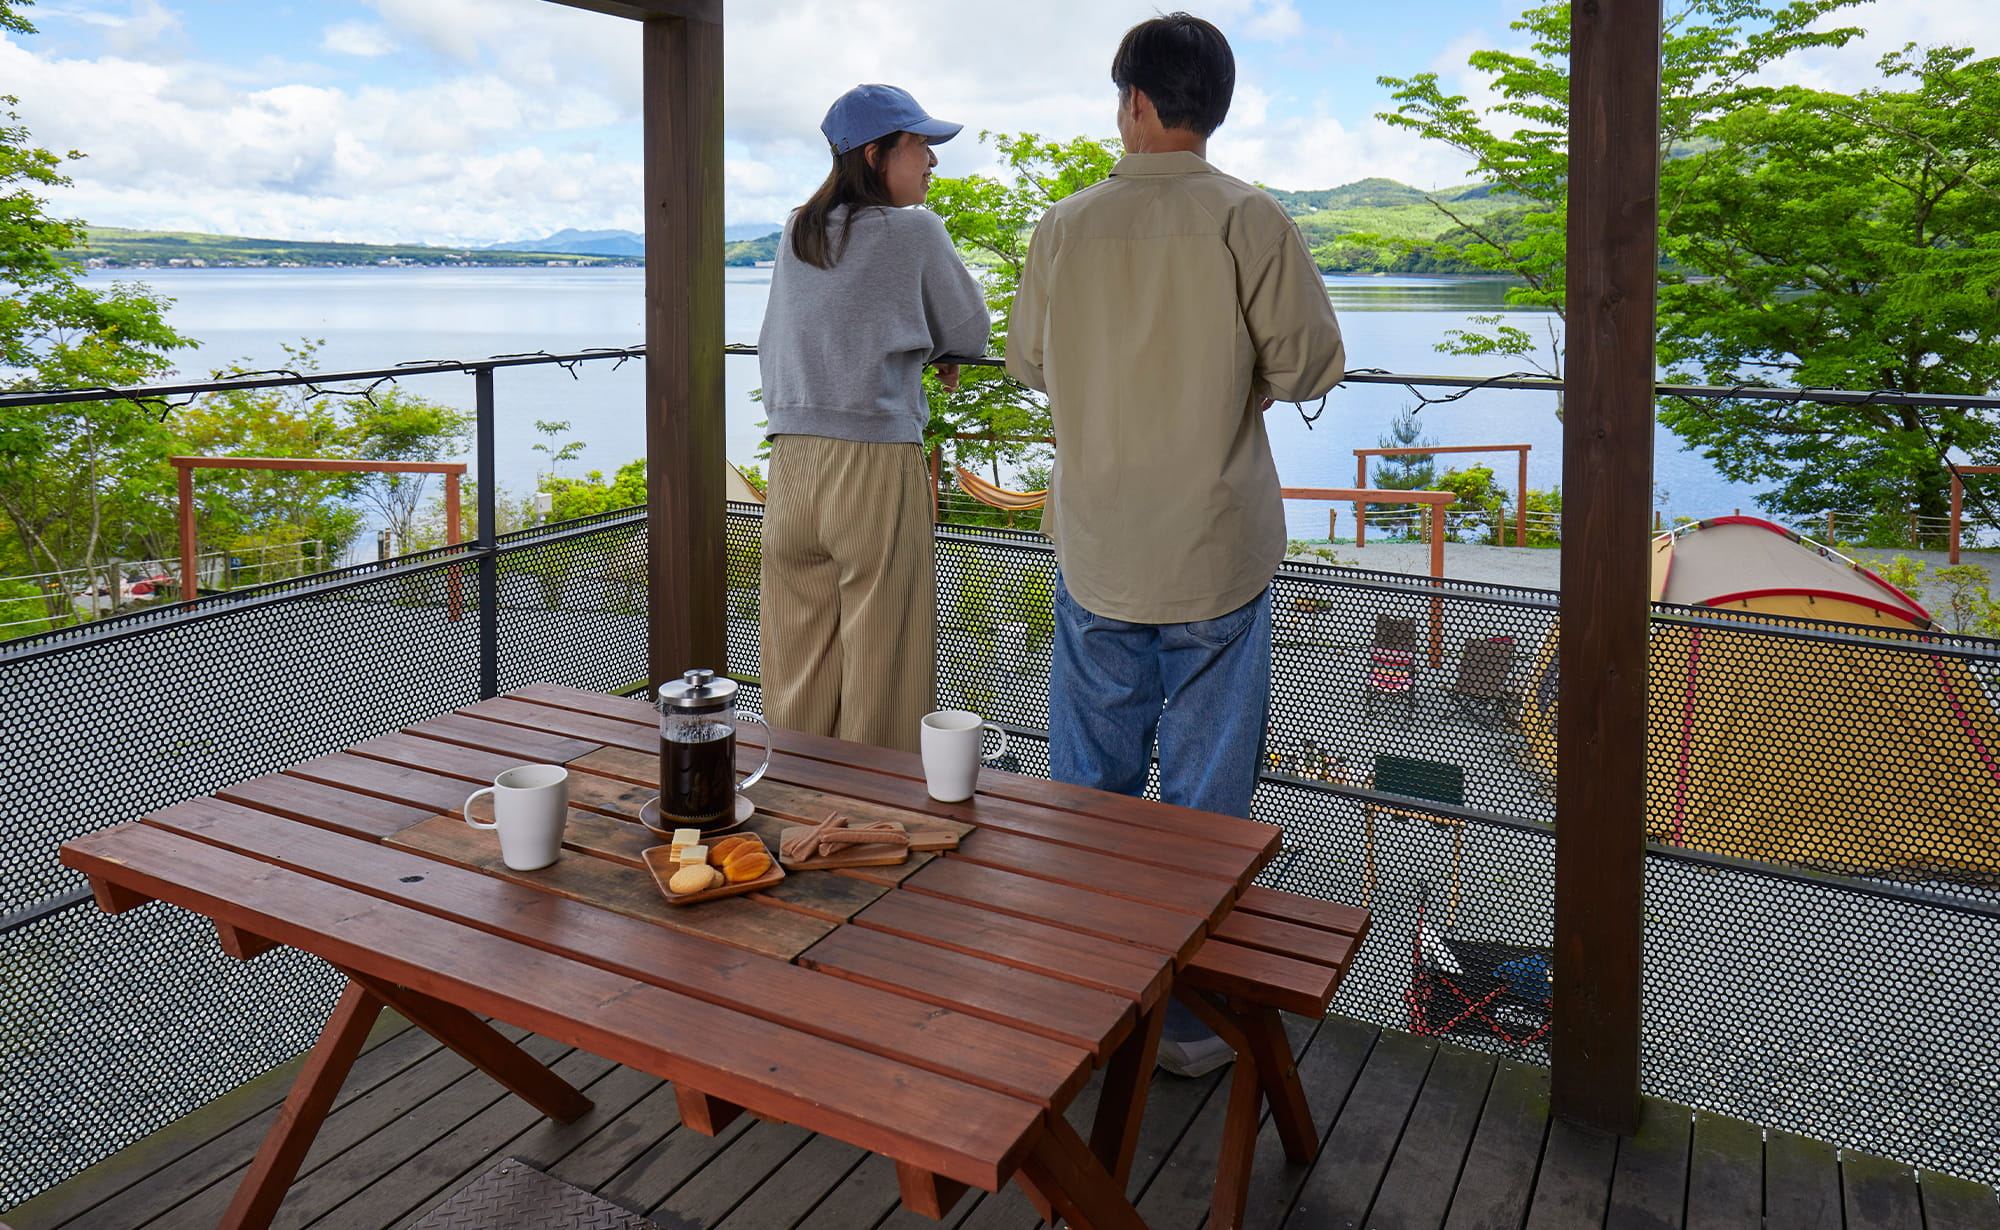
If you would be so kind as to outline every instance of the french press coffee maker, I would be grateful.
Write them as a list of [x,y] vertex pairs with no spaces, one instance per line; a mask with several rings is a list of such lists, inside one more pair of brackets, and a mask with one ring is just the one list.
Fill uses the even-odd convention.
[[737,791],[760,780],[770,765],[771,752],[767,725],[763,760],[756,770],[739,782],[735,767],[736,732],[741,720],[766,725],[760,715],[735,709],[738,683],[702,668],[659,687],[661,795],[657,803],[658,829],[713,827],[733,823],[746,808],[738,804]]

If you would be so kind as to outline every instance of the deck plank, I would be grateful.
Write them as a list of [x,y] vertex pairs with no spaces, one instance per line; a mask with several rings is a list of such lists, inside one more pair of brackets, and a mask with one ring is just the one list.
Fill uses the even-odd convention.
[[1691,1109],[1653,1097],[1642,1098],[1640,1124],[1635,1136],[1619,1141],[1604,1230],[1679,1230],[1684,1225],[1692,1130]]
[[1764,1182],[1765,1230],[1817,1230],[1822,1227],[1840,1225],[1843,1217],[1837,1155],[1834,1147],[1780,1130],[1772,1129],[1766,1132]]
[[1693,1124],[1686,1211],[1686,1230],[1760,1230],[1763,1218],[1763,1131],[1757,1125],[1705,1111],[1697,1111]]
[[795,1225],[870,1154],[865,1151],[824,1136],[814,1136],[715,1225],[717,1230],[764,1230]]
[[634,1073],[650,1083],[650,1089],[624,1113],[558,1160],[547,1172],[553,1177],[588,1191],[600,1190],[611,1178],[653,1148],[678,1127],[677,1106],[671,1084],[649,1074]]
[[1977,1230],[1982,1227],[2000,1226],[2000,1201],[1992,1187],[1956,1177],[1920,1170],[1917,1174],[1927,1230]]
[[650,1209],[646,1215],[668,1226],[677,1220],[693,1226],[712,1227],[729,1214],[746,1194],[782,1167],[811,1140],[813,1134],[795,1125],[752,1120],[750,1128],[728,1148],[703,1167],[699,1182],[683,1184]]
[[[1230,1095],[1229,1081],[1219,1079],[1181,1136],[1162,1167],[1145,1188],[1136,1206],[1147,1225],[1155,1230],[1198,1230],[1209,1211],[1222,1142],[1222,1129]],[[1289,1016],[1284,1020],[1294,1057],[1300,1055],[1315,1033],[1312,1022]],[[1252,1174],[1253,1188],[1265,1176]]]
[[[52,1189],[5,1213],[16,1227],[55,1228],[88,1224],[139,1226],[241,1167],[256,1150],[305,1059],[301,1055],[238,1087]],[[379,1085],[392,1081],[442,1048],[398,1014],[384,1012],[330,1111],[342,1115],[349,1104]]]
[[[1640,1134],[1626,1142],[1548,1119],[1547,1070],[1340,1017],[1286,1022],[1324,1144],[1313,1165],[1288,1165],[1268,1115],[1261,1128],[1247,1224],[1256,1230],[1334,1225],[1510,1230],[1739,1230],[1842,1226],[1850,1230],[1987,1230],[2000,1225],[2000,1202],[1990,1187],[1804,1139],[1747,1123],[1647,1099]],[[742,1117],[712,1140],[680,1125],[670,1084],[506,1026],[501,1031],[578,1083],[597,1108],[568,1126],[548,1121],[420,1031],[394,1017],[363,1052],[278,1218],[278,1226],[331,1230],[396,1230],[435,1206],[507,1155],[677,1230],[1034,1230],[1039,1219],[1018,1189],[968,1194],[941,1224],[901,1208],[892,1164],[801,1128]],[[0,1216],[16,1230],[173,1230],[214,1225],[282,1099],[290,1067],[250,1083],[72,1181]],[[1156,1075],[1128,1190],[1150,1223],[1162,1230],[1195,1230],[1204,1224],[1229,1070],[1193,1081]],[[1099,1090],[1095,1079],[1075,1098],[1067,1118],[1087,1126]]]
[[[853,1230],[857,1227],[873,1227],[894,1211],[899,1203],[897,1179],[893,1163],[879,1155],[870,1155],[862,1164],[851,1171],[821,1198],[818,1204],[796,1224],[795,1230]],[[954,1216],[942,1224],[954,1224],[963,1211],[962,1206],[953,1210]]]
[[1847,1150],[1841,1156],[1842,1200],[1847,1230],[1923,1230],[1923,1210],[1914,1167],[1870,1154]]
[[1285,1225],[1303,1230],[1322,1226],[1363,1225],[1392,1159],[1439,1045],[1433,1039],[1385,1031],[1378,1039],[1296,1202]]
[[1446,1219],[1446,1230],[1519,1230],[1531,1202],[1549,1120],[1549,1071],[1530,1065],[1503,1061],[1499,1063]]
[[1453,1189],[1472,1141],[1494,1075],[1495,1059],[1490,1055],[1441,1044],[1370,1215],[1368,1224],[1381,1230],[1440,1230],[1448,1213]]
[[[1380,1032],[1378,1027],[1341,1015],[1326,1018],[1312,1037],[1299,1064],[1300,1080],[1322,1142],[1332,1130],[1361,1072]],[[1267,1114],[1260,1130],[1245,1213],[1245,1230],[1272,1230],[1281,1225],[1312,1169],[1312,1162],[1292,1164],[1287,1158],[1276,1127]]]
[[1596,1230],[1604,1224],[1619,1141],[1619,1137],[1559,1117],[1552,1119],[1525,1230]]
[[[524,1136],[555,1126],[519,1098],[513,1097],[481,1073],[473,1073],[468,1080],[496,1096],[477,1111],[372,1179],[364,1179],[360,1192],[309,1223],[316,1230],[370,1230],[387,1225],[399,1225],[444,1200],[507,1156],[520,1156],[533,1166],[532,1151],[520,1146]],[[587,1052],[572,1050],[551,1065],[556,1074],[588,1095],[617,1065]],[[377,1135],[395,1138],[388,1152],[400,1151],[402,1129],[398,1124]],[[309,1221],[287,1215],[279,1224],[304,1227]],[[354,1179],[351,1174],[333,1177]]]

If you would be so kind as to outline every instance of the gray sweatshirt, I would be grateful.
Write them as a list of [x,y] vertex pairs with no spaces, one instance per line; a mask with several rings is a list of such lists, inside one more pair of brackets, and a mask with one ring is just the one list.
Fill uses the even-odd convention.
[[[923,365],[942,356],[982,354],[991,327],[981,289],[960,260],[939,217],[925,210],[863,207],[832,270],[822,270],[798,259],[792,250],[789,220],[779,246],[759,342],[763,405],[767,413],[767,435],[805,434],[863,442],[919,442],[930,415],[920,379]],[[831,211],[830,228],[837,245],[845,206]]]

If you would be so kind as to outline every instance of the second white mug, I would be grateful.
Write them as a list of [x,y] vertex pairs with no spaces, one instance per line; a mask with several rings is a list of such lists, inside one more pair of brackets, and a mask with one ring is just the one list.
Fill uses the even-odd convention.
[[[942,710],[928,714],[921,720],[920,745],[928,792],[932,798],[945,802],[963,801],[974,796],[980,763],[993,760],[1005,754],[1008,743],[1006,731],[973,712],[964,710]],[[999,736],[999,745],[991,754],[982,755],[984,733],[989,729]]]
[[[503,863],[510,869],[526,871],[549,867],[559,858],[568,810],[568,772],[557,765],[524,765],[501,772],[492,785],[476,791],[466,799],[464,813],[467,824],[480,829],[498,829]],[[485,794],[493,795],[494,821],[475,820],[470,812],[473,801]]]

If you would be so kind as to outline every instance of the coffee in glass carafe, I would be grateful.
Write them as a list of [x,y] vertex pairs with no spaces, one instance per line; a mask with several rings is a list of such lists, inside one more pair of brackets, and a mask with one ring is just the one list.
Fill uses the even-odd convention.
[[758,715],[734,709],[738,684],[709,670],[688,670],[681,680],[659,687],[661,818],[672,825],[702,827],[734,821],[737,789],[754,784],[769,766],[771,755],[768,736],[762,764],[739,783],[735,768],[736,731],[738,721],[763,722]]

